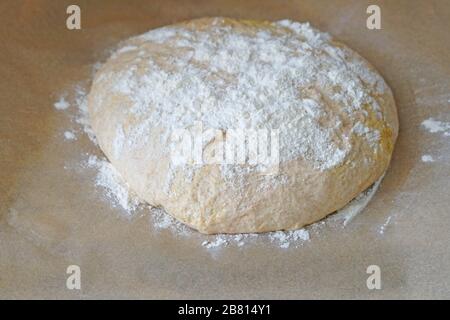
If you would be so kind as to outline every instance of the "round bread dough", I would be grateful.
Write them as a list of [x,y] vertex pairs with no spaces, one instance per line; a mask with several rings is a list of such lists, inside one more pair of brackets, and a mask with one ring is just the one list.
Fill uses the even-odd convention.
[[[389,164],[398,131],[398,121],[392,92],[383,79],[369,63],[351,49],[305,23],[299,23],[286,20],[275,22],[262,22],[221,18],[204,18],[155,29],[126,41],[97,72],[88,99],[88,107],[91,123],[101,149],[136,194],[152,206],[161,207],[178,220],[203,233],[247,233],[297,229],[321,219],[344,206],[383,175]],[[239,137],[239,132],[245,136],[245,159],[230,156],[233,144],[227,154],[228,137]],[[261,161],[254,155],[266,147],[271,151]]]

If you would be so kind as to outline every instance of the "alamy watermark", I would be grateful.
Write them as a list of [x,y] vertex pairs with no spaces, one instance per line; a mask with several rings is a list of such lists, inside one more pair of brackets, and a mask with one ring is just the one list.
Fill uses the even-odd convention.
[[81,28],[81,10],[79,6],[77,5],[69,5],[66,9],[66,13],[69,15],[66,20],[66,25],[67,29],[72,30],[80,30]]
[[375,290],[373,289],[380,290],[381,288],[381,270],[379,266],[377,265],[369,265],[366,270],[366,273],[370,275],[367,279],[366,282],[367,288],[370,290]]
[[192,166],[209,164],[230,165],[243,165],[256,166],[267,169],[266,174],[277,174],[280,159],[279,140],[279,130],[267,129],[268,128],[256,129],[229,129],[225,130],[221,129],[204,128],[202,122],[196,122],[193,127],[188,128],[176,129],[172,131],[170,144],[172,164],[176,166],[185,165],[192,165]]
[[381,28],[381,10],[379,6],[377,5],[369,5],[366,10],[366,13],[371,15],[367,18],[366,23],[366,27],[370,30],[380,30]]
[[66,273],[70,275],[66,278],[66,288],[70,290],[81,290],[81,270],[79,266],[77,265],[69,265],[66,270]]

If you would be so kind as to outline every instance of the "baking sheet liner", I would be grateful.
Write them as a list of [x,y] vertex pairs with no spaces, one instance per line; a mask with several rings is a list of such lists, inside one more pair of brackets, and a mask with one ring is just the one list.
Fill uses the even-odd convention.
[[[450,298],[450,213],[449,177],[450,137],[424,130],[420,122],[431,117],[450,122],[450,3],[446,1],[254,1],[75,1],[81,8],[82,30],[68,30],[65,23],[69,1],[24,0],[0,3],[0,98],[0,298],[190,298],[199,299],[222,298]],[[52,104],[64,93],[70,95],[76,84],[88,85],[92,75],[92,64],[106,58],[110,49],[119,41],[152,28],[184,20],[204,16],[226,16],[238,18],[277,20],[287,18],[299,21],[308,21],[323,31],[327,31],[363,55],[379,70],[394,91],[400,119],[400,133],[391,166],[378,192],[364,211],[345,227],[326,227],[299,247],[284,249],[262,240],[240,247],[233,246],[212,250],[201,247],[201,235],[184,237],[168,230],[154,230],[148,211],[142,210],[130,219],[124,218],[120,208],[113,207],[94,183],[95,170],[82,166],[88,154],[102,155],[85,135],[78,132],[76,141],[66,141],[62,134],[69,128],[76,128],[73,119],[74,110],[56,111]],[[381,7],[382,30],[366,29],[366,9],[370,3]],[[382,278],[382,290],[369,290],[366,285],[368,265],[380,266]],[[68,290],[66,269],[70,264],[81,267],[81,290]],[[433,155],[434,162],[420,161],[423,154]]]

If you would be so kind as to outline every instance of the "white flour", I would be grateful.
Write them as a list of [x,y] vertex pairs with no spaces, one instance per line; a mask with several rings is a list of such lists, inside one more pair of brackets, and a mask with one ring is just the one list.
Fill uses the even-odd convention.
[[422,162],[434,162],[434,160],[432,156],[427,154],[424,155],[423,154],[421,158]]
[[54,103],[54,107],[58,110],[65,110],[69,108],[70,106],[70,105],[66,100],[64,96],[61,96],[59,100],[58,101]]
[[103,187],[106,192],[107,197],[112,200],[111,203],[115,206],[117,205],[124,209],[127,214],[130,215],[137,209],[141,202],[135,194],[130,190],[128,185],[122,178],[113,166],[113,165],[106,160],[100,159],[92,155],[88,159],[87,164],[89,167],[97,169],[96,185]]
[[435,155],[425,154],[421,156],[421,161],[429,163],[434,162],[437,160],[440,161],[447,159],[449,156],[447,140],[446,141],[445,137],[450,137],[450,122],[441,121],[431,117],[422,122],[421,126],[429,132],[434,134],[438,134],[443,137],[441,141],[434,144],[435,148],[438,147],[439,154]]
[[76,136],[73,132],[69,131],[65,131],[64,134],[64,138],[67,140],[76,140]]
[[393,217],[389,216],[380,228],[379,230],[379,234],[383,235],[385,232],[387,227],[390,223],[392,219],[392,218]]
[[[61,94],[58,100],[54,104],[54,108],[57,110],[67,110],[71,105],[75,105],[76,108],[74,121],[81,126],[82,131],[87,134],[88,138],[97,146],[97,143],[95,135],[89,123],[89,119],[87,105],[87,95],[85,87],[81,85],[76,85],[70,92],[73,96],[71,103],[66,100],[68,95],[67,93]],[[65,140],[77,140],[76,130],[67,130],[63,133]],[[93,68],[98,68],[97,63]]]
[[443,132],[445,137],[446,136],[450,136],[450,123],[437,120],[436,121],[433,117],[428,119],[424,120],[421,125],[431,133],[438,133]]
[[76,122],[81,125],[83,130],[94,144],[97,145],[97,141],[94,133],[91,127],[89,122],[89,118],[87,106],[87,96],[86,89],[81,86],[75,86],[75,101],[77,108],[78,113],[75,119]]

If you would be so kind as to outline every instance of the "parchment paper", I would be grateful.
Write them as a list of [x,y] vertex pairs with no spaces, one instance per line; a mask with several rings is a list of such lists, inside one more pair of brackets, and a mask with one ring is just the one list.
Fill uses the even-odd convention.
[[[450,298],[450,201],[449,188],[450,138],[440,133],[430,133],[421,126],[422,121],[430,117],[450,122],[450,2],[445,0],[425,1],[263,1],[259,0],[199,1],[74,1],[24,0],[20,1],[3,1],[0,5],[0,190],[0,298],[190,298],[199,299],[222,298]],[[128,220],[103,197],[93,181],[93,170],[80,165],[86,153],[102,155],[84,134],[77,134],[77,140],[69,142],[63,138],[64,130],[75,128],[72,116],[54,109],[53,104],[61,94],[81,82],[90,82],[93,63],[108,57],[108,52],[118,41],[158,26],[201,16],[221,16],[275,20],[287,18],[310,22],[315,26],[330,33],[362,54],[380,71],[394,91],[398,107],[401,129],[391,166],[378,192],[365,210],[344,228],[326,228],[298,248],[282,249],[269,243],[259,242],[239,248],[231,246],[212,252],[199,245],[198,238],[182,237],[167,231],[155,231],[145,210]],[[379,4],[382,16],[382,30],[366,29],[366,9],[369,4]],[[69,4],[78,4],[81,8],[82,30],[66,29],[66,9]],[[366,285],[368,265],[377,265],[381,268],[382,290],[369,290]],[[81,267],[81,290],[68,290],[66,269],[70,264]],[[421,162],[423,154],[432,154],[435,162]]]

